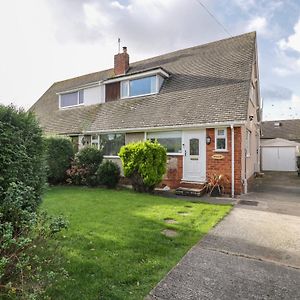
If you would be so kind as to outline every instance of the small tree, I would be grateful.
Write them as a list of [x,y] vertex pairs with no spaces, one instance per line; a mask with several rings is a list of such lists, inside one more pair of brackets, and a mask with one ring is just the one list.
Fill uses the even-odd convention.
[[56,184],[65,182],[66,178],[66,171],[70,168],[72,160],[74,157],[74,149],[72,143],[69,138],[55,136],[57,137],[52,137],[46,138],[47,161],[48,173],[47,171],[48,178],[48,182],[52,184]]
[[122,147],[119,153],[120,158],[121,158],[125,176],[131,179],[134,190],[140,192],[152,192],[155,186],[161,182],[166,171],[166,164],[167,158],[166,149],[156,141],[154,143],[149,141],[141,142],[128,144]]

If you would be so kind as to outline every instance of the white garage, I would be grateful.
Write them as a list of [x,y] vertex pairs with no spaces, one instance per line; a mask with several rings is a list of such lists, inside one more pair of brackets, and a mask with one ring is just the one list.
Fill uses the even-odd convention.
[[261,141],[261,148],[262,170],[265,171],[297,171],[296,160],[296,156],[300,148],[300,144],[293,141],[277,138],[276,139],[264,140]]

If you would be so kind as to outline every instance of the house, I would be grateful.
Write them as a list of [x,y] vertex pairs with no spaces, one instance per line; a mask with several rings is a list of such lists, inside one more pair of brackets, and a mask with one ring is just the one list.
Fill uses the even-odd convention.
[[252,32],[238,36],[165,54],[130,64],[126,46],[121,53],[114,55],[114,68],[54,83],[31,108],[36,114],[46,134],[57,134],[70,136],[78,148],[90,145],[97,147],[102,147],[106,158],[119,162],[118,153],[121,146],[130,142],[148,139],[156,139],[168,149],[168,169],[163,182],[173,189],[184,184],[193,186],[204,182],[213,174],[223,174],[228,176],[230,183],[226,188],[228,193],[237,194],[246,192],[255,172],[260,170],[259,146],[260,134],[260,110],[259,79],[257,57],[256,32]]
[[292,120],[266,121],[262,122],[261,131],[261,150],[262,170],[267,171],[297,171],[296,157],[299,153],[300,149],[300,119],[295,119]]

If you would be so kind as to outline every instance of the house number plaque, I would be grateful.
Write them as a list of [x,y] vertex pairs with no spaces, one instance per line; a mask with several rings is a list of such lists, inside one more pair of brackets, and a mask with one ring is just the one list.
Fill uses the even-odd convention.
[[224,155],[220,154],[215,154],[211,157],[216,160],[220,160],[224,159]]

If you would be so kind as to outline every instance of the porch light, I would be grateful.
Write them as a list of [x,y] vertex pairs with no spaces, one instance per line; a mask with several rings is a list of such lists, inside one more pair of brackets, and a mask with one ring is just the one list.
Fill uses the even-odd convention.
[[211,137],[209,136],[207,136],[206,139],[206,144],[209,145],[210,145],[211,141]]

